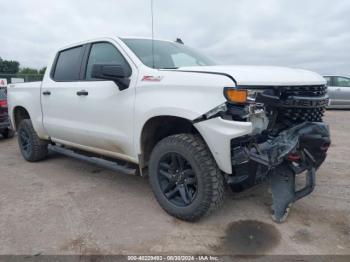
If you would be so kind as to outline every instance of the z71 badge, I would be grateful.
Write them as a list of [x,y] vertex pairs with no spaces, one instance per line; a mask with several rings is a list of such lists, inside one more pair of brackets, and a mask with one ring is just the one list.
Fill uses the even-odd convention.
[[147,75],[143,76],[143,77],[141,81],[157,82],[158,82],[162,81],[163,77],[164,76],[152,76]]

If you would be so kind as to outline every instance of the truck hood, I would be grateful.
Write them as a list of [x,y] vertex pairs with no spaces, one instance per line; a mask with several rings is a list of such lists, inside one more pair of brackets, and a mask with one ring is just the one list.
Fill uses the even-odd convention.
[[243,65],[241,66],[206,66],[186,67],[182,67],[178,70],[209,72],[224,73],[229,75],[233,77],[238,85],[251,86],[280,86],[303,85],[316,85],[327,84],[324,78],[318,74],[307,70],[296,69],[292,68],[281,67],[271,66],[247,66]]

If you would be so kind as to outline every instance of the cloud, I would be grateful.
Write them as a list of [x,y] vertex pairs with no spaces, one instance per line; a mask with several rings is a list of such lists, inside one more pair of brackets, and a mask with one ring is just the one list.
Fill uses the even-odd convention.
[[[154,0],[155,37],[173,40],[180,36],[187,45],[198,49],[215,59],[225,64],[256,64],[279,65],[306,68],[322,73],[341,73],[350,74],[350,54],[349,50],[350,34],[348,28],[350,24],[350,2],[339,0],[309,0],[305,1],[275,0],[219,0],[215,1],[205,0]],[[134,36],[151,36],[150,0],[103,0],[98,1],[86,0],[62,0],[58,1],[46,0],[0,0],[2,22],[0,24],[0,57],[18,60],[22,66],[29,66],[39,68],[46,65],[50,57],[59,47],[86,39],[109,35]]]

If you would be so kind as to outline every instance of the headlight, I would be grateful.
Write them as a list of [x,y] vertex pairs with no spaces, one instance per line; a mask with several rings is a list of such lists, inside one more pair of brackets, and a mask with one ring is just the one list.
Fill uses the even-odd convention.
[[255,103],[257,97],[259,93],[264,93],[262,92],[266,91],[266,89],[250,89],[246,90],[248,91],[248,96],[247,101],[253,103]]

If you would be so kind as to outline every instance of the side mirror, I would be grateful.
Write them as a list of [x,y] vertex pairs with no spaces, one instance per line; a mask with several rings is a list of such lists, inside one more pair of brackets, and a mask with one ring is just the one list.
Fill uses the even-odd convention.
[[109,80],[116,82],[120,90],[123,90],[128,88],[130,83],[130,79],[128,78],[131,76],[131,72],[130,68],[124,69],[126,68],[121,65],[105,64],[94,64],[92,69],[92,73],[91,75],[93,78]]

